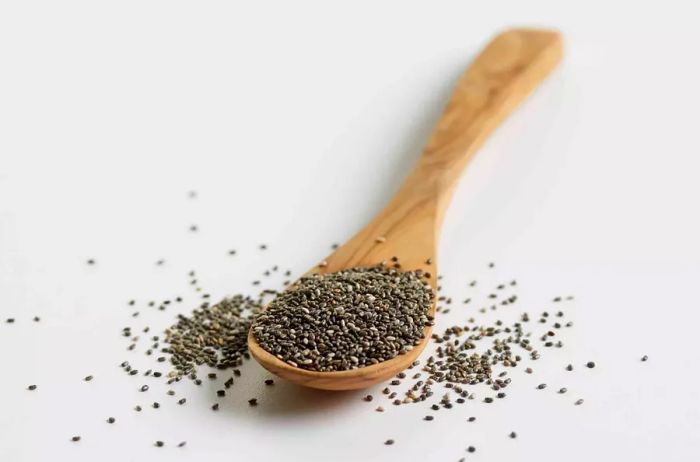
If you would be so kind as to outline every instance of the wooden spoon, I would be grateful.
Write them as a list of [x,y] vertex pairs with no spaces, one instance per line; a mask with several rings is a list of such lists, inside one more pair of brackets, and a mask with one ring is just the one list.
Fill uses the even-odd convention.
[[[445,211],[461,173],[472,156],[492,131],[557,65],[562,55],[562,41],[559,32],[533,29],[512,29],[496,35],[462,76],[418,163],[401,188],[381,213],[361,231],[327,258],[324,264],[308,272],[333,272],[348,268],[375,265],[383,261],[390,263],[392,257],[397,256],[403,270],[422,269],[432,274],[428,280],[435,289],[437,271],[436,254],[439,231]],[[251,331],[248,336],[249,349],[254,358],[267,370],[294,383],[319,389],[344,390],[365,388],[387,379],[408,367],[419,355],[429,340],[432,328],[426,327],[424,340],[409,352],[377,364],[352,370],[333,372],[319,372],[293,367],[260,347]],[[433,303],[431,315],[436,311]]]

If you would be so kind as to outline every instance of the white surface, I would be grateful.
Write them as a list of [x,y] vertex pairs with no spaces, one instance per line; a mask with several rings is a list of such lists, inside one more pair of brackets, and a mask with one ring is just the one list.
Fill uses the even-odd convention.
[[[0,318],[16,317],[16,325],[0,324],[0,461],[280,460],[347,461],[566,460],[696,460],[700,447],[700,393],[695,338],[700,317],[696,290],[700,274],[699,161],[697,126],[700,32],[689,2],[377,2],[352,2],[340,9],[325,2],[140,2],[1,2],[0,7]],[[127,351],[119,332],[123,325],[164,327],[175,313],[143,309],[135,321],[126,302],[184,295],[195,303],[185,275],[193,267],[214,298],[245,290],[263,269],[276,264],[302,271],[364,224],[398,185],[418,154],[457,76],[491,34],[513,24],[557,26],[567,35],[564,66],[490,139],[466,173],[445,222],[440,258],[446,292],[461,301],[471,280],[519,279],[520,309],[539,314],[553,296],[572,293],[578,298],[567,310],[577,322],[565,349],[544,355],[532,377],[516,373],[507,400],[490,405],[472,401],[425,423],[426,406],[387,407],[383,415],[359,399],[362,393],[326,394],[279,384],[268,390],[260,384],[267,375],[251,361],[217,414],[210,411],[214,387],[178,383],[177,392],[189,400],[182,408],[153,379],[148,394],[136,391],[145,380],[125,376],[117,366],[125,358],[148,369],[147,357]],[[439,324],[459,323],[473,312],[458,304]],[[590,358],[599,364],[593,371],[579,367]],[[545,392],[533,390],[541,380],[551,384]],[[261,405],[250,409],[246,400],[259,396]],[[146,406],[156,399],[164,404],[158,412]],[[553,391],[561,385],[571,390],[563,398]],[[189,189],[199,190],[199,200],[187,200]],[[499,263],[494,273],[484,268],[491,259]],[[562,371],[568,361],[578,366],[574,373]],[[186,231],[191,222],[200,226],[198,235]],[[255,248],[263,241],[271,247],[265,254]],[[139,402],[146,408],[139,415],[130,409]],[[90,256],[98,259],[95,268],[83,264]],[[68,442],[73,434],[83,435],[80,444]],[[187,439],[185,450],[173,445]],[[166,448],[152,447],[161,438]]]

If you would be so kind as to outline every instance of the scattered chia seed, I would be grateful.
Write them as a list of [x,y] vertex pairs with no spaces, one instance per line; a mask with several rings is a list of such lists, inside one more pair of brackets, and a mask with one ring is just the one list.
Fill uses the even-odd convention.
[[76,436],[78,435],[74,436],[71,439],[72,442],[77,442],[81,440],[81,436]]
[[274,385],[274,380],[272,379],[267,379],[264,381],[265,385],[269,386]]
[[37,389],[37,385],[32,384],[27,387],[28,390],[33,391]]
[[248,400],[248,404],[251,406],[257,406],[258,404],[256,397]]
[[156,441],[155,444],[156,447],[162,447],[164,446],[164,442],[162,441]]
[[591,369],[595,367],[595,363],[592,361],[590,361],[586,363],[586,367]]
[[92,380],[93,378],[93,376],[91,375],[87,375],[89,376],[84,377],[84,381],[88,382]]
[[115,423],[115,419],[114,417],[110,417],[107,419],[107,423],[111,424]]
[[644,355],[641,359],[642,362],[646,362],[648,360],[648,356],[646,355]]
[[510,438],[515,439],[517,436],[518,435],[514,432],[511,432],[509,435]]
[[386,440],[384,444],[387,445],[392,445],[394,444],[394,440],[393,439],[390,439]]
[[434,420],[434,416],[430,415],[426,415],[423,420],[430,421]]
[[578,405],[579,405],[583,404],[584,400],[583,399],[579,399],[573,404]]

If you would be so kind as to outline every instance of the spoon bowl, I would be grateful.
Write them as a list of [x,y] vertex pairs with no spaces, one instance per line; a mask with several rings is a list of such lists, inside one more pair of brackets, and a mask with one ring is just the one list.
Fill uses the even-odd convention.
[[[435,291],[437,286],[437,270],[436,253],[440,228],[453,191],[466,164],[492,131],[556,67],[562,56],[562,41],[559,32],[533,29],[512,29],[495,36],[461,77],[418,163],[401,188],[383,210],[362,230],[328,257],[324,262],[307,273],[330,273],[351,268],[373,266],[397,257],[402,270],[422,270],[427,273],[426,280]],[[418,357],[429,341],[432,328],[426,325],[422,341],[410,351],[374,365],[344,371],[320,372],[294,367],[263,349],[257,342],[251,330],[248,335],[248,346],[251,354],[263,367],[276,375],[303,386],[329,390],[345,390],[365,388],[385,380],[408,368]],[[435,300],[428,313],[434,317],[436,306]]]

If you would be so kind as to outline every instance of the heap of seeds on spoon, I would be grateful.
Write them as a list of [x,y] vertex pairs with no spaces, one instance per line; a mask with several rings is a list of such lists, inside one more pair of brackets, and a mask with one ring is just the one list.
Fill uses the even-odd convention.
[[408,352],[422,341],[425,327],[433,324],[433,318],[428,313],[433,301],[433,289],[421,279],[421,272],[405,272],[379,265],[371,268],[355,268],[328,274],[313,274],[302,278],[273,300],[265,311],[256,318],[252,332],[259,344],[266,350],[294,367],[324,372],[347,370],[370,366]]

